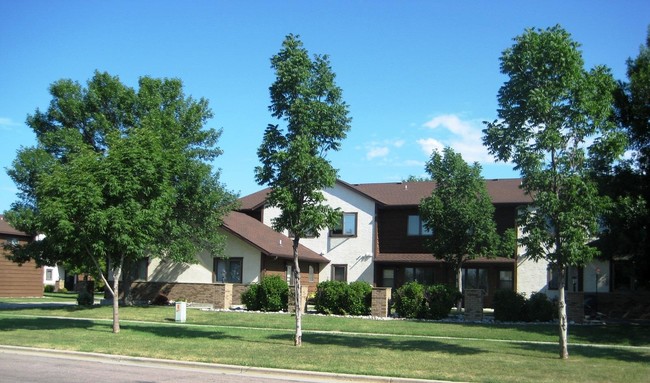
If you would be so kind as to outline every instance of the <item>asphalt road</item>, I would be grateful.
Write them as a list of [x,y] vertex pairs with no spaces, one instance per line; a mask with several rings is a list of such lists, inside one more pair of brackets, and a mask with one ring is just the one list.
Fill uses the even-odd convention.
[[298,371],[240,367],[200,363],[180,362],[85,353],[65,352],[3,346],[0,349],[0,383],[28,382],[35,383],[164,383],[188,382],[201,383],[241,383],[245,382],[256,383],[267,382],[271,383],[292,382],[318,383],[333,382],[426,382],[422,380],[315,373]]

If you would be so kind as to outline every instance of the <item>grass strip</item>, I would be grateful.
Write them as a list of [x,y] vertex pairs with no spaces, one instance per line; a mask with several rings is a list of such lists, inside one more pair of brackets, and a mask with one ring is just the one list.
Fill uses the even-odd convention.
[[[411,321],[380,321],[307,315],[304,319],[305,331],[302,348],[295,348],[292,343],[293,319],[290,315],[188,311],[188,325],[173,323],[173,309],[168,307],[121,308],[122,332],[117,335],[111,333],[111,309],[99,307],[87,309],[67,307],[56,309],[36,309],[4,310],[0,313],[0,343],[5,344],[181,360],[253,366],[388,376],[485,382],[543,382],[564,381],[587,382],[645,382],[650,371],[650,349],[638,348],[570,346],[571,359],[563,362],[557,358],[557,338],[554,325],[493,326]],[[618,326],[601,328],[594,326],[572,326],[572,342],[577,343],[575,329],[584,328],[598,335],[581,335],[584,344],[592,338],[603,344],[649,346],[647,339],[648,328],[641,326]],[[645,333],[645,338],[610,342],[615,337],[607,332],[630,337]],[[42,318],[45,313],[63,318]],[[87,317],[92,319],[68,320],[76,317]],[[498,343],[487,339],[504,339]]]

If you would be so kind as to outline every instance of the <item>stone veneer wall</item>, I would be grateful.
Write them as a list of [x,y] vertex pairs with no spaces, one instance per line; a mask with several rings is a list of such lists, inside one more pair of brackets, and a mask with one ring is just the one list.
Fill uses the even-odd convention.
[[388,317],[390,314],[389,300],[391,296],[391,288],[376,287],[372,289],[371,302],[371,316],[376,317]]
[[583,323],[585,318],[584,301],[584,293],[580,292],[566,292],[567,318],[569,322]]
[[464,292],[464,302],[465,306],[464,319],[466,321],[483,321],[484,295],[484,291],[481,289],[466,289]]
[[[154,300],[160,294],[166,295],[169,300],[174,301],[182,299],[194,303],[212,304],[215,309],[226,309],[234,305],[241,305],[241,295],[249,286],[241,284],[219,283],[206,284],[198,283],[145,282],[134,282],[131,286],[131,296],[134,301],[147,302]],[[387,317],[390,313],[389,300],[391,296],[391,288],[376,287],[372,289],[371,315],[375,317]],[[306,311],[309,286],[301,286],[302,294],[302,308]],[[294,311],[293,299],[294,289],[290,285],[289,290],[289,313]]]
[[[288,306],[288,311],[291,313],[295,312],[295,288],[292,284],[290,287],[289,285]],[[308,286],[301,285],[301,301],[302,313],[306,312],[307,304],[307,299],[309,292]]]

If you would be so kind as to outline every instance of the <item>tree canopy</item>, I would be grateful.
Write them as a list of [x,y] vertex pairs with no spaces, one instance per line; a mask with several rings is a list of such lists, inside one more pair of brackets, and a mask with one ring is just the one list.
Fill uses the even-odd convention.
[[457,288],[462,289],[460,273],[464,261],[479,257],[512,256],[515,250],[514,233],[511,229],[501,238],[497,232],[494,216],[494,207],[486,188],[485,182],[481,175],[481,166],[477,163],[470,165],[465,162],[460,154],[447,146],[442,153],[434,152],[426,165],[426,170],[436,185],[431,195],[423,199],[419,207],[420,214],[426,226],[433,234],[427,243],[434,256],[452,265],[457,277]]
[[607,201],[599,194],[591,175],[594,168],[606,166],[621,155],[625,146],[625,136],[611,123],[613,79],[607,67],[599,66],[587,71],[577,42],[560,25],[545,29],[528,29],[514,40],[514,45],[504,51],[501,57],[501,70],[508,78],[498,92],[498,120],[486,125],[484,142],[490,153],[501,161],[512,161],[523,176],[522,188],[533,198],[532,207],[520,215],[520,224],[523,234],[518,240],[526,247],[526,256],[536,260],[545,259],[559,274],[560,357],[567,358],[566,335],[567,322],[564,294],[564,278],[568,266],[580,266],[599,253],[589,243],[600,234],[599,218]]
[[59,80],[50,86],[52,99],[46,112],[38,110],[26,120],[36,134],[37,146],[21,149],[8,172],[20,190],[19,199],[7,214],[8,220],[18,229],[33,234],[43,234],[44,238],[15,251],[16,260],[35,259],[40,265],[64,261],[74,264],[92,264],[99,268],[103,259],[110,269],[100,273],[105,280],[112,278],[115,309],[114,331],[118,332],[117,302],[119,297],[118,282],[125,262],[132,263],[147,257],[162,257],[176,261],[192,262],[199,251],[206,250],[216,255],[221,253],[223,241],[217,230],[223,216],[232,208],[235,198],[218,180],[218,173],[213,171],[210,163],[222,152],[216,145],[221,131],[203,128],[212,113],[205,99],[195,100],[184,95],[181,80],[141,77],[137,91],[121,83],[118,77],[96,72],[85,87],[71,80]]
[[284,40],[280,51],[271,58],[271,67],[275,70],[276,79],[270,87],[271,104],[269,110],[274,118],[281,119],[285,126],[278,124],[268,124],[257,154],[262,164],[255,169],[256,181],[271,188],[266,204],[281,208],[279,216],[272,221],[275,230],[289,230],[293,237],[294,268],[293,266],[296,304],[296,328],[295,345],[301,345],[300,302],[300,270],[297,251],[300,239],[326,228],[335,226],[340,217],[338,211],[326,205],[322,190],[335,185],[337,172],[326,158],[328,151],[338,150],[350,127],[347,104],[342,100],[342,90],[335,84],[335,77],[327,55],[315,55],[311,59],[298,36],[290,34]]

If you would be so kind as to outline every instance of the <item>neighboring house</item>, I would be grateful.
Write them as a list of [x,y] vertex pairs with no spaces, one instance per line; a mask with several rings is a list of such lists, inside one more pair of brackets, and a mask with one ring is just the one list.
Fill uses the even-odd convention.
[[[199,283],[208,284],[221,282],[241,284],[259,283],[261,277],[267,275],[279,275],[291,282],[293,258],[292,243],[290,238],[273,230],[259,221],[245,214],[238,212],[232,212],[224,218],[222,229],[226,237],[225,257],[214,257],[204,252],[197,256],[198,263],[194,264],[168,262],[157,258],[139,265],[136,280],[151,282]],[[299,258],[301,270],[301,282],[314,292],[319,281],[319,272],[329,261],[319,254],[301,245],[299,249]]]
[[0,217],[0,297],[43,297],[43,270],[39,268],[31,261],[22,265],[10,261],[6,256],[9,252],[3,248],[6,245],[26,243],[32,240],[30,236],[11,227],[1,214]]
[[60,281],[65,281],[66,276],[65,271],[63,267],[59,265],[54,266],[45,266],[41,269],[43,269],[43,285],[48,285],[55,286],[55,290],[64,286],[60,286]]

